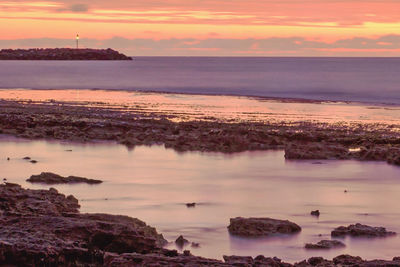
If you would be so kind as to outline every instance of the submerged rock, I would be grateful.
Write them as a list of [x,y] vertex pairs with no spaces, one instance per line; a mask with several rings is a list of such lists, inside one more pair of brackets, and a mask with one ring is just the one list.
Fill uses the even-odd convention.
[[349,236],[358,237],[384,237],[396,235],[396,233],[395,232],[387,231],[386,228],[382,227],[374,227],[358,223],[356,224],[350,225],[346,227],[345,226],[341,226],[337,228],[336,228],[331,232],[331,236],[338,237],[343,237],[349,235]]
[[267,236],[275,234],[293,234],[301,231],[301,227],[294,223],[287,220],[279,220],[268,218],[246,218],[239,217],[230,219],[230,224],[228,227],[229,232],[234,235],[244,236],[248,237]]
[[336,240],[322,240],[315,244],[309,243],[308,242],[305,246],[306,249],[327,249],[336,248],[345,247],[345,245],[343,242]]
[[77,183],[98,184],[103,182],[100,180],[90,179],[81,177],[73,176],[63,177],[59,175],[53,173],[47,172],[42,172],[41,174],[37,175],[32,175],[29,179],[25,180],[32,183],[54,184],[60,184]]

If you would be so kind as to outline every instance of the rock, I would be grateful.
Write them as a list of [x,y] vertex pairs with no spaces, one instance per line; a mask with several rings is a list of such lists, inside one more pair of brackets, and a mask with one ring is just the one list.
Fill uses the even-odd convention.
[[7,161],[11,160],[9,159],[11,158],[7,157]]
[[315,216],[319,217],[320,215],[320,211],[318,210],[314,210],[316,211],[311,211],[311,213],[309,213],[313,216]]
[[191,250],[184,250],[183,253],[184,256],[191,256],[192,255],[190,251]]
[[197,206],[196,205],[196,203],[186,203],[186,205],[188,208],[193,207]]
[[200,244],[195,242],[192,242],[191,245],[191,247],[195,248],[199,248],[200,246]]
[[177,246],[182,247],[189,243],[190,242],[181,235],[175,240],[176,245],[179,245]]
[[233,266],[252,266],[254,262],[254,260],[252,257],[238,256],[225,256],[224,254],[223,258],[225,262],[225,263],[229,264]]
[[340,241],[336,240],[322,240],[315,244],[307,243],[305,246],[306,249],[327,249],[336,248],[345,247],[345,244]]
[[32,175],[29,179],[25,180],[32,183],[54,184],[62,184],[77,183],[98,184],[103,182],[100,180],[91,179],[80,177],[73,176],[63,177],[59,175],[53,173],[47,172],[42,172],[41,174],[37,175]]
[[305,144],[295,143],[290,143],[285,148],[285,159],[304,159],[308,160],[315,159],[345,159],[349,157],[348,153],[348,149],[344,146],[340,144],[332,144],[310,143]]
[[30,163],[35,164],[39,161],[36,160],[30,160]]
[[279,220],[268,218],[246,218],[239,217],[230,219],[230,224],[228,227],[229,232],[234,235],[249,237],[267,236],[275,234],[293,234],[301,231],[301,227],[294,223],[287,220]]
[[336,237],[343,237],[348,235],[354,237],[384,237],[396,235],[396,233],[395,232],[387,231],[386,228],[382,227],[374,227],[358,223],[356,224],[350,225],[346,227],[345,226],[341,226],[337,228],[336,228],[331,232],[331,236]]
[[29,157],[24,157],[23,160],[31,160],[31,158]]
[[82,214],[78,212],[79,202],[72,196],[66,197],[53,188],[49,190],[34,190],[24,189],[17,184],[8,183],[0,186],[0,219],[1,223],[0,234],[0,262],[5,265],[16,266],[80,266],[93,264],[89,266],[102,265],[104,261],[104,253],[151,253],[159,250],[166,241],[156,230],[137,219],[124,216],[101,214]]

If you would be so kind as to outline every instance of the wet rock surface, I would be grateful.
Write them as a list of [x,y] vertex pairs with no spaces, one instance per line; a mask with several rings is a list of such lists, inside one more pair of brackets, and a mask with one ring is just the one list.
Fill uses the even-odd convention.
[[322,240],[315,244],[309,243],[308,242],[305,246],[306,249],[325,249],[340,248],[345,247],[345,244],[343,242],[336,240]]
[[37,175],[32,175],[29,179],[25,180],[31,183],[52,184],[62,184],[77,183],[98,184],[102,183],[102,181],[101,180],[91,179],[81,177],[73,176],[64,177],[50,172],[42,172],[41,174]]
[[336,228],[331,232],[331,236],[338,237],[352,236],[353,237],[386,237],[396,235],[396,233],[395,232],[387,231],[386,228],[382,227],[376,227],[365,225],[358,223],[356,224],[350,225],[346,227],[345,226],[341,226],[337,228]]
[[138,219],[128,217],[103,214],[82,214],[78,212],[79,204],[76,198],[58,193],[56,189],[44,190],[27,190],[16,184],[8,183],[0,186],[0,263],[23,266],[54,266],[71,264],[71,266],[88,263],[95,263],[102,264],[104,252],[117,253],[149,253],[159,250],[160,246],[167,241],[153,228]]
[[230,234],[247,237],[251,237],[268,236],[276,234],[293,234],[301,231],[301,227],[294,223],[287,220],[279,220],[268,218],[246,218],[239,217],[230,219],[230,224],[228,227]]
[[114,50],[110,49],[82,49],[60,48],[56,48],[54,49],[6,49],[0,50],[0,60],[132,60],[132,58],[126,56]]
[[[349,159],[386,161],[391,164],[400,165],[400,133],[394,125],[356,124],[349,125],[301,122],[303,123],[234,122],[220,121],[216,119],[178,122],[170,121],[176,116],[165,114],[146,113],[140,110],[128,110],[115,108],[93,107],[65,102],[44,102],[34,103],[0,100],[0,133],[31,139],[52,139],[85,142],[96,140],[105,140],[114,141],[132,148],[137,145],[150,145],[159,144],[177,151],[207,151],[229,153],[253,150],[284,149],[286,159]],[[355,147],[361,148],[358,150],[349,150]]]

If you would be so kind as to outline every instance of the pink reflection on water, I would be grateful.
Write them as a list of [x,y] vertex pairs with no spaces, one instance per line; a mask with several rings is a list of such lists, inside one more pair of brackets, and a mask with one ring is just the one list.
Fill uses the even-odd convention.
[[87,105],[99,107],[104,107],[122,110],[142,112],[146,114],[159,114],[176,116],[175,120],[186,120],[215,118],[227,121],[244,121],[295,122],[306,121],[335,123],[339,122],[352,123],[379,123],[399,125],[400,117],[400,107],[394,106],[375,106],[358,103],[326,102],[267,99],[262,99],[234,96],[218,96],[152,93],[147,92],[100,90],[37,90],[15,89],[0,90],[0,99],[40,102],[65,102],[76,105]]
[[[81,145],[77,144],[41,141],[22,141],[18,139],[0,140],[0,166],[2,177],[30,188],[47,188],[47,186],[29,184],[25,181],[30,175],[48,171],[64,175],[75,175],[105,180],[103,184],[95,186],[83,185],[54,185],[62,193],[75,195],[80,201],[82,212],[97,212],[128,215],[139,218],[158,229],[170,242],[182,234],[191,241],[200,243],[200,248],[185,247],[197,255],[220,259],[224,255],[255,255],[277,256],[287,261],[295,262],[313,256],[333,257],[343,253],[361,256],[368,259],[379,258],[389,259],[398,255],[400,236],[382,239],[345,239],[346,248],[327,251],[304,250],[304,244],[330,238],[330,231],[337,226],[359,222],[375,226],[383,226],[400,233],[400,213],[398,206],[400,199],[400,168],[380,162],[336,161],[320,161],[324,164],[316,164],[312,161],[284,161],[283,151],[249,152],[226,155],[219,153],[177,153],[159,146],[147,147],[140,146],[128,151],[124,146],[107,143]],[[302,227],[302,232],[293,236],[252,239],[233,237],[229,235],[226,228],[230,218],[238,216],[269,217],[294,221]],[[321,215],[318,219],[309,215],[310,210],[321,210]],[[39,161],[36,165],[21,159],[27,155]],[[187,201],[199,203],[195,208],[186,208]],[[169,248],[176,248],[172,242]],[[7,162],[6,157],[12,158]]]

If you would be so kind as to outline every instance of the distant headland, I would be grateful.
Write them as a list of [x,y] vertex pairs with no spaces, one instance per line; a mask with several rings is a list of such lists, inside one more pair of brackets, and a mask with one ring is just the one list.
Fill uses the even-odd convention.
[[6,49],[0,50],[0,60],[132,60],[132,58],[127,56],[112,49],[82,49],[60,48],[56,48],[52,49],[49,48],[45,49]]

